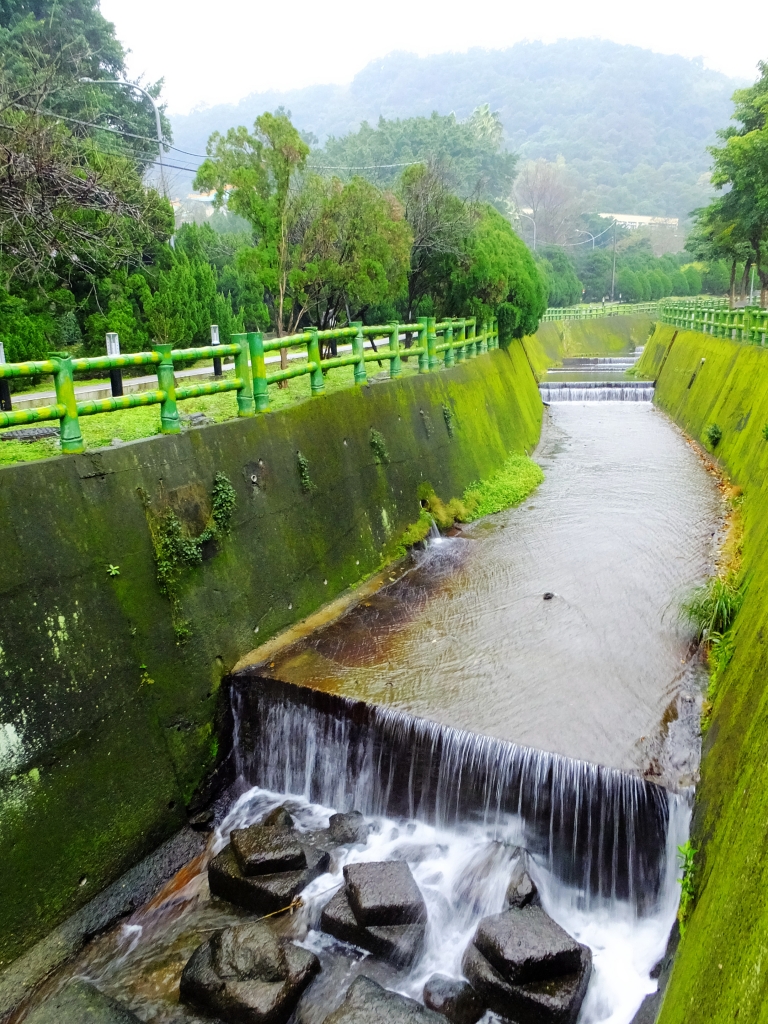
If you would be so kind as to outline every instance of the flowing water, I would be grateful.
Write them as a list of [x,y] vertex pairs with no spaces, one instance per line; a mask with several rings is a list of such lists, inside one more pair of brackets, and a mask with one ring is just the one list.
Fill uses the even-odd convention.
[[[433,972],[461,976],[461,957],[481,917],[500,911],[512,867],[523,856],[550,915],[593,951],[594,971],[578,1024],[629,1024],[644,995],[656,988],[650,972],[664,952],[679,898],[677,846],[687,837],[691,788],[696,776],[701,670],[677,611],[682,596],[704,575],[714,555],[719,508],[716,488],[696,454],[647,400],[557,402],[548,410],[538,456],[546,481],[524,505],[433,542],[392,573],[390,583],[337,620],[233,679],[232,695],[237,784],[217,805],[216,826],[205,851],[130,919],[94,941],[52,984],[80,974],[130,1007],[142,1020],[159,1024],[203,1024],[178,1001],[178,976],[192,952],[212,931],[248,916],[208,894],[206,864],[226,843],[231,829],[258,821],[272,808],[284,803],[302,830],[325,827],[333,810],[361,809],[372,827],[367,842],[336,850],[329,871],[306,888],[300,912],[272,920],[279,931],[318,953],[324,969],[296,1008],[293,1024],[321,1024],[360,971],[416,999]],[[411,970],[398,971],[319,932],[320,910],[340,884],[345,862],[406,859],[426,901],[429,919],[424,955]],[[607,372],[603,363],[569,370],[589,376]],[[583,397],[600,400],[599,389],[587,387]]]

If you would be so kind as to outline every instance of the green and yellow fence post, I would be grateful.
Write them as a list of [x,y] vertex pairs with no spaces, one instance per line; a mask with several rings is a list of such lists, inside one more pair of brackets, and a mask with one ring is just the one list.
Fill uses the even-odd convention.
[[390,360],[390,377],[395,378],[401,375],[402,370],[401,363],[399,340],[399,324],[392,324],[389,337],[389,345],[390,349],[394,354]]
[[436,321],[436,317],[428,317],[427,341],[428,353],[428,366],[430,371],[437,369],[439,364],[438,354],[436,350],[437,338],[435,327]]
[[479,341],[477,344],[478,349],[481,354],[487,353],[488,349],[488,321],[482,321],[481,330]]
[[417,321],[419,325],[418,330],[418,347],[422,350],[418,357],[418,365],[419,373],[425,373],[429,371],[428,350],[428,317],[419,317]]
[[57,366],[54,378],[57,404],[64,407],[65,412],[60,421],[60,441],[62,453],[80,453],[85,449],[80,427],[74,385],[74,381],[71,356],[67,353],[53,353],[52,360]]
[[263,337],[261,332],[248,332],[247,337],[250,354],[253,391],[256,412],[263,412],[268,410],[269,406],[268,386],[266,376],[266,370],[263,343]]
[[235,376],[241,380],[241,385],[237,390],[238,417],[251,417],[255,415],[255,404],[251,380],[251,374],[249,362],[249,346],[246,334],[232,335],[232,342],[239,345],[239,350],[235,356]]
[[447,345],[444,355],[444,364],[446,368],[454,366],[455,361],[453,345],[453,325],[448,325],[444,331],[444,341]]
[[456,354],[456,361],[461,362],[465,361],[466,355],[466,323],[463,319],[458,326],[458,339],[457,337],[458,344]]
[[467,351],[467,358],[474,358],[477,354],[477,344],[475,340],[476,332],[476,320],[473,319],[468,325],[468,331],[467,336],[468,340]]
[[318,332],[317,328],[311,328],[308,333],[307,344],[307,353],[308,361],[315,364],[315,369],[310,371],[311,394],[314,395],[321,394],[324,390],[324,379],[321,364],[321,359]]
[[172,345],[168,343],[155,343],[153,347],[160,357],[160,361],[157,366],[158,386],[166,395],[161,404],[161,432],[165,434],[176,434],[181,432],[178,410],[176,401],[174,367],[172,356]]
[[354,365],[354,380],[356,384],[362,384],[367,382],[367,375],[364,357],[364,338],[362,330],[362,321],[353,321],[350,326],[358,329],[352,340],[352,345],[353,355],[358,358]]

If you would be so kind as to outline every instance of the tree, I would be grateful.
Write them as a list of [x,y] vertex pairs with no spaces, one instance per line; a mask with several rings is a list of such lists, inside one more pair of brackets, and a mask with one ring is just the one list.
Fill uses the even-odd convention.
[[493,206],[487,205],[480,210],[480,217],[467,240],[464,256],[457,264],[451,276],[445,311],[453,315],[474,314],[481,321],[497,315],[499,321],[500,342],[506,345],[513,339],[535,333],[542,315],[547,307],[547,285],[529,250],[514,232],[506,219]]
[[682,267],[681,270],[685,277],[688,288],[688,295],[695,296],[701,294],[703,285],[701,273],[693,264]]
[[[514,206],[522,213],[527,214],[535,221],[536,245],[561,245],[574,239],[580,213],[580,197],[570,178],[563,160],[553,163],[543,159],[524,163],[515,184],[514,193]],[[532,238],[533,230],[530,221],[526,221],[525,235]]]
[[[242,254],[239,262],[242,270],[257,273],[267,290],[274,317],[278,338],[295,332],[303,310],[299,294],[302,272],[296,235],[306,213],[299,190],[295,188],[295,178],[304,166],[310,149],[284,113],[265,113],[256,119],[253,134],[244,127],[232,128],[223,136],[215,131],[207,144],[208,157],[198,170],[194,184],[196,188],[216,190],[216,206],[221,207],[226,202],[229,208],[252,225],[256,240],[255,248]],[[288,366],[287,349],[281,348],[281,369]]]
[[412,322],[422,301],[429,293],[444,290],[444,280],[465,250],[466,240],[478,216],[476,205],[460,198],[452,191],[446,169],[434,160],[424,164],[417,164],[407,168],[401,176],[398,191],[404,205],[405,216],[413,235],[408,276],[405,316],[407,322]]
[[733,119],[738,124],[718,132],[723,145],[709,148],[713,158],[712,184],[719,190],[727,190],[707,207],[697,212],[697,231],[690,250],[700,258],[731,258],[731,301],[735,299],[735,277],[737,264],[743,259],[743,269],[740,292],[744,296],[752,266],[756,267],[761,287],[761,306],[768,305],[768,63],[762,61],[759,65],[760,77],[753,87],[736,91],[734,95],[735,108]]
[[581,282],[577,276],[573,262],[564,249],[554,246],[549,246],[540,251],[538,262],[547,279],[548,287],[548,305],[554,307],[566,307],[578,303],[581,299],[583,287]]
[[487,104],[475,109],[470,117],[462,121],[453,114],[390,120],[380,117],[376,128],[364,120],[358,131],[338,138],[331,136],[322,150],[313,153],[310,164],[318,170],[328,169],[342,177],[362,173],[380,187],[393,186],[404,163],[436,164],[452,181],[456,192],[462,199],[473,198],[494,204],[500,209],[505,209],[515,175],[516,157],[505,149],[503,125],[498,115]]
[[345,312],[352,319],[361,319],[370,306],[380,304],[399,295],[405,286],[412,236],[401,205],[392,194],[382,192],[371,183],[359,176],[344,184],[338,179],[315,179],[306,192],[316,190],[320,200],[309,204],[315,212],[302,243],[303,271],[301,314],[310,311],[314,322],[324,329],[334,326]]

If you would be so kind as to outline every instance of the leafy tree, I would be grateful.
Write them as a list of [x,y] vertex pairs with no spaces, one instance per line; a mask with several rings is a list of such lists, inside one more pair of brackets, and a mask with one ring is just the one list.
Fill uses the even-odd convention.
[[442,116],[435,112],[429,117],[414,117],[401,120],[390,120],[380,117],[375,128],[364,120],[357,132],[328,139],[323,150],[313,153],[311,164],[319,170],[327,168],[342,176],[346,168],[349,175],[362,173],[382,188],[393,184],[405,163],[437,164],[453,180],[456,193],[463,198],[474,198],[492,203],[501,209],[505,209],[515,175],[516,157],[505,149],[503,127],[499,117],[487,104],[476,108],[467,120],[459,121],[454,114]]
[[701,294],[702,290],[702,277],[698,269],[692,264],[681,268],[686,280],[689,295],[694,296]]
[[467,240],[464,257],[458,263],[451,276],[447,298],[447,312],[456,315],[472,313],[482,320],[494,315],[499,319],[500,342],[507,345],[511,339],[534,333],[547,306],[547,285],[529,250],[513,231],[508,221],[492,206],[486,205]]
[[404,205],[405,216],[413,234],[404,314],[407,322],[412,322],[428,293],[444,290],[444,282],[456,261],[464,252],[467,238],[479,214],[474,204],[460,198],[452,191],[446,168],[431,159],[427,164],[416,164],[404,170],[398,186],[398,192]]
[[548,305],[554,307],[562,307],[574,305],[580,301],[582,294],[582,284],[577,276],[573,262],[564,249],[554,246],[544,248],[540,253],[538,262],[547,279],[548,289]]
[[686,296],[690,294],[690,291],[687,277],[682,271],[677,270],[670,276],[671,294],[675,296]]

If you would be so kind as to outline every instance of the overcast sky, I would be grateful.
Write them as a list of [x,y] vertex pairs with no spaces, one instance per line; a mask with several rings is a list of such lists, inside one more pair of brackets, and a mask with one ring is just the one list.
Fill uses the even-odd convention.
[[748,0],[725,7],[696,0],[646,0],[643,4],[616,0],[554,0],[510,3],[497,0],[388,0],[378,3],[351,0],[289,0],[255,3],[250,0],[219,0],[215,3],[187,0],[101,0],[102,12],[115,23],[118,36],[129,49],[130,76],[165,77],[164,97],[171,113],[184,113],[197,106],[235,101],[255,91],[296,88],[318,83],[346,83],[370,61],[398,49],[422,55],[465,50],[476,46],[498,49],[523,41],[593,36],[691,58],[701,56],[707,66],[741,78],[754,79],[758,59],[768,60],[768,0]]

